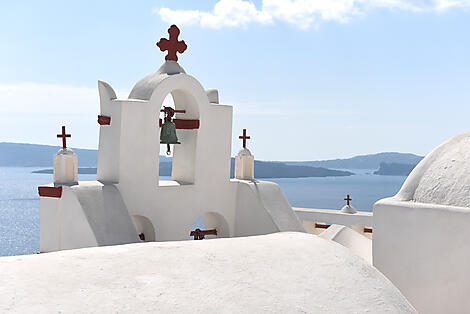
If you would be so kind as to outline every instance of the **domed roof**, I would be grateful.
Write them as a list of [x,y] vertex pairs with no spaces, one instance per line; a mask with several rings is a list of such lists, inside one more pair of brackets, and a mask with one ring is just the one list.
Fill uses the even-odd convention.
[[[134,312],[154,312],[157,307],[161,313],[175,312],[284,313],[417,313],[396,287],[374,267],[345,247],[314,235],[303,233],[286,232],[267,235],[194,241],[152,242],[61,251],[46,254],[4,257],[0,266],[3,282],[0,304],[8,304],[8,310],[15,312],[32,312],[37,309],[40,300],[43,312],[57,312],[58,308],[66,312],[115,312],[124,308]],[[70,296],[80,286],[80,296],[88,302],[82,302]],[[45,291],[55,298],[44,298]]]
[[352,205],[345,205],[341,210],[342,213],[354,214],[358,212],[357,211]]
[[55,154],[60,155],[75,155],[75,154],[72,149],[68,148],[62,148]]
[[238,153],[237,157],[238,156],[252,156],[251,151],[247,148],[242,148]]
[[440,145],[420,162],[412,172],[404,183],[402,188],[395,198],[399,200],[411,200],[416,202],[465,207],[470,207],[470,133],[465,133],[455,137]]
[[186,73],[182,67],[178,63],[174,61],[166,61],[156,72],[145,77],[135,84],[128,98],[131,99],[149,100],[154,90],[158,84],[163,79],[168,76],[182,73]]

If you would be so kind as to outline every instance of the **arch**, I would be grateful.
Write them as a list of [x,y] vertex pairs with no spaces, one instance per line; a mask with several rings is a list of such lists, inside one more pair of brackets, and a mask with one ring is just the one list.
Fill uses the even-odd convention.
[[204,228],[207,229],[216,229],[217,231],[217,238],[223,238],[230,237],[230,233],[229,226],[226,220],[221,214],[214,212],[205,212],[202,216],[202,217],[204,224]]
[[182,114],[178,114],[175,116],[187,119],[199,119],[204,107],[209,107],[209,101],[206,92],[196,79],[186,74],[179,74],[177,75],[169,76],[160,81],[153,91],[149,100],[153,105],[153,110],[155,110],[155,114],[158,114],[163,105],[164,100],[168,94],[172,95],[175,106],[175,109],[186,110],[186,113]]
[[[175,113],[175,119],[199,119],[202,111],[205,111],[209,105],[207,94],[198,81],[192,77],[185,74],[178,74],[166,78],[159,82],[153,91],[150,101],[156,117],[160,117],[160,111],[164,104],[165,99],[170,93],[173,99],[174,106],[176,110],[185,110],[185,113]],[[183,144],[174,145],[173,149],[172,172],[172,180],[182,184],[194,184],[195,180],[196,156],[199,130],[177,130],[177,134],[179,141]],[[158,155],[160,155],[160,145],[158,148]],[[158,141],[160,141],[159,137],[158,133]]]
[[[152,223],[147,217],[139,215],[132,215],[131,218],[133,222],[136,229],[137,233],[143,242],[152,242],[156,240],[156,235],[154,227]],[[142,236],[143,233],[143,238]]]

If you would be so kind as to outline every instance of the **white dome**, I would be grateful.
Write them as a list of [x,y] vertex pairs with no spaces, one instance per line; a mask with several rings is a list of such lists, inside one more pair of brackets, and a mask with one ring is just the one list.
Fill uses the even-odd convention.
[[247,148],[243,148],[239,151],[237,156],[252,156],[252,155],[249,149]]
[[395,199],[406,201],[412,200],[417,202],[465,207],[470,207],[470,133],[465,133],[455,137],[440,145],[420,162],[408,177],[399,193],[395,197]]
[[357,211],[353,206],[349,205],[345,205],[341,210],[341,212],[350,214],[354,214],[358,212]]
[[73,155],[75,154],[72,149],[68,148],[62,148],[55,154],[60,155]]
[[158,70],[158,71],[145,77],[135,84],[128,98],[131,99],[149,100],[154,90],[160,81],[164,78],[168,76],[182,73],[186,73],[182,67],[175,61],[166,61]]

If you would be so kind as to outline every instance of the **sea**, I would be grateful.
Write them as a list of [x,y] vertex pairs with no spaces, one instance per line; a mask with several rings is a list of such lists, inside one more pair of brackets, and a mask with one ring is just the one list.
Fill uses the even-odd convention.
[[[17,167],[0,167],[0,256],[34,254],[39,251],[39,198],[36,187],[52,182],[52,174],[35,174],[31,172],[43,168]],[[343,177],[291,178],[263,179],[279,184],[293,207],[333,209],[341,209],[345,203],[344,199],[348,193],[352,199],[351,203],[357,210],[371,212],[374,204],[377,200],[395,195],[398,191],[406,178],[405,176],[381,176],[372,174],[374,170],[354,169],[346,169],[356,174],[352,176]],[[80,174],[79,181],[88,181],[97,179],[95,174]],[[161,177],[162,180],[168,180],[170,177]]]

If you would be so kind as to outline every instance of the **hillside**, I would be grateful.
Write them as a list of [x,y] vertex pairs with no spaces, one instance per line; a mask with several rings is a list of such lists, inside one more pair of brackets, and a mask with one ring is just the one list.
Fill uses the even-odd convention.
[[[56,146],[34,144],[8,143],[2,142],[0,145],[0,167],[53,167],[53,155],[62,147]],[[79,158],[79,167],[96,167],[97,163],[97,150],[72,148]],[[172,161],[168,157],[160,156],[160,161]]]
[[342,159],[325,160],[315,161],[289,162],[284,162],[289,165],[297,165],[319,167],[338,169],[378,169],[381,163],[396,163],[401,164],[416,165],[424,157],[413,154],[407,153],[387,152],[382,153],[366,155],[361,155],[350,158]]
[[[0,167],[30,167],[28,166],[50,167],[53,165],[53,156],[60,148],[59,146],[55,146],[32,144],[8,143],[0,143]],[[88,149],[80,149],[72,148],[79,156],[79,166],[90,167],[96,166],[97,160],[97,151]]]

